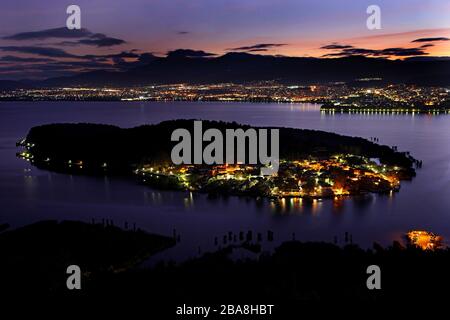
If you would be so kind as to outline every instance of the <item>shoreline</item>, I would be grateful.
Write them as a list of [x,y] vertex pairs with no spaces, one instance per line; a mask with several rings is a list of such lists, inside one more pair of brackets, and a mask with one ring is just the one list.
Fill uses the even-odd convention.
[[146,99],[142,100],[118,99],[15,99],[17,98],[11,99],[0,98],[0,102],[86,102],[115,102],[126,103],[157,102],[165,103],[176,102],[207,103],[220,103],[227,104],[238,103],[261,104],[316,104],[320,112],[326,114],[333,114],[337,113],[344,114],[374,114],[425,115],[443,115],[450,114],[450,107],[444,107],[446,106],[432,108],[428,107],[376,107],[341,107],[334,105],[330,105],[326,102],[322,101],[308,100],[297,101],[289,100],[263,99],[249,100],[232,100],[210,99]]

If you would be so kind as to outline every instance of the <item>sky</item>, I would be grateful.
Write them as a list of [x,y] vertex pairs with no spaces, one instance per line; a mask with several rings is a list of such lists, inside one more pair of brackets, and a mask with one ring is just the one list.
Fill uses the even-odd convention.
[[[414,56],[450,56],[450,1],[445,0],[220,0],[78,0],[69,2],[64,0],[7,0],[2,2],[0,14],[0,79],[43,78],[99,69],[125,69],[147,62],[154,56],[165,56],[169,52],[182,48],[193,50],[183,52],[198,57],[211,57],[233,51],[264,54],[306,57],[326,57],[331,58],[357,54],[362,55],[398,59]],[[66,9],[71,3],[81,7],[81,31],[71,33],[65,28],[67,16]],[[369,5],[378,5],[381,10],[381,30],[369,30],[365,24],[369,15],[365,12]]]

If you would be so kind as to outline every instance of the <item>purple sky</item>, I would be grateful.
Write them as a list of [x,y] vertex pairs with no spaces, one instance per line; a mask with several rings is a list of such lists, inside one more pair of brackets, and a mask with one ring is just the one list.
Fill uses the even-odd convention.
[[[353,0],[129,0],[125,1],[101,0],[81,0],[73,2],[54,0],[38,1],[32,0],[3,1],[0,19],[0,79],[17,79],[23,77],[44,77],[67,74],[73,71],[68,64],[76,61],[80,70],[96,69],[105,64],[132,62],[138,60],[141,53],[164,55],[169,51],[180,48],[201,50],[222,55],[231,49],[262,54],[279,54],[295,56],[338,56],[357,53],[394,58],[404,58],[406,54],[421,55],[450,56],[450,23],[450,1],[446,0]],[[41,37],[33,39],[4,38],[22,33],[64,27],[67,16],[66,9],[69,4],[78,4],[82,11],[82,26],[91,32],[80,39],[61,37]],[[366,29],[366,8],[372,4],[380,5],[382,12],[382,30],[371,30]],[[324,49],[323,47],[332,44],[351,46],[346,49]],[[129,52],[134,49],[138,50],[127,56],[113,57],[116,53]],[[64,54],[52,52],[48,48],[62,50]],[[388,48],[413,50],[381,51]],[[94,55],[98,57],[89,60],[85,55]],[[104,34],[100,36],[92,36],[98,33]],[[35,50],[36,46],[44,50]]]

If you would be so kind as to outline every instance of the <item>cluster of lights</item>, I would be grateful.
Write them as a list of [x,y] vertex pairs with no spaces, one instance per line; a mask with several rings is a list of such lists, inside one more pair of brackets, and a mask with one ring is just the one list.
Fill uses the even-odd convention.
[[[290,103],[301,102],[314,102],[324,104],[324,110],[343,109],[353,112],[366,108],[368,112],[379,112],[387,109],[393,112],[422,112],[424,108],[431,111],[441,111],[450,109],[450,94],[448,88],[434,87],[419,87],[412,85],[391,85],[368,88],[349,87],[344,83],[334,83],[327,85],[286,85],[271,81],[261,81],[250,84],[240,84],[228,83],[201,85],[178,84],[115,88],[93,88],[79,87],[36,89],[23,89],[5,92],[0,92],[0,100],[82,100],[157,101],[210,101],[241,102],[245,101]],[[359,81],[366,81],[364,78]]]
[[[312,197],[316,198],[329,197],[337,198],[351,194],[351,190],[354,185],[361,183],[371,184],[373,190],[388,191],[395,190],[399,185],[399,180],[393,167],[388,167],[376,164],[367,159],[361,164],[356,166],[348,164],[346,157],[351,155],[333,157],[327,160],[315,160],[281,161],[278,175],[267,177],[260,176],[259,171],[255,166],[238,164],[232,165],[200,166],[189,165],[169,166],[143,166],[136,170],[136,174],[141,175],[144,179],[153,178],[170,177],[186,190],[194,191],[211,182],[219,182],[234,181],[242,184],[244,189],[250,188],[262,181],[270,190],[270,196],[276,198],[293,197],[291,198]],[[334,179],[336,174],[343,176],[348,181],[344,184],[338,183]],[[203,181],[199,185],[196,181]]]

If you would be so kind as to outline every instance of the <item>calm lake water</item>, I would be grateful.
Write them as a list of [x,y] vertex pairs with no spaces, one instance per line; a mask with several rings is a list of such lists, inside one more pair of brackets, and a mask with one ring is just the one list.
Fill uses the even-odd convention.
[[[18,226],[45,219],[68,219],[88,221],[113,218],[115,225],[123,226],[126,221],[150,232],[172,235],[174,228],[182,239],[177,246],[159,255],[154,259],[167,258],[178,260],[215,249],[214,237],[221,243],[225,234],[251,230],[262,233],[264,238],[268,229],[276,235],[273,243],[264,243],[262,248],[269,249],[281,241],[292,239],[294,232],[296,239],[332,241],[335,235],[342,244],[346,230],[353,235],[353,242],[369,247],[374,241],[387,245],[393,240],[400,240],[403,233],[411,229],[425,229],[450,238],[450,116],[367,114],[322,114],[316,104],[281,104],[161,102],[130,103],[114,102],[0,102],[0,222]],[[254,200],[235,197],[210,199],[206,195],[154,190],[126,179],[76,176],[53,173],[34,168],[24,161],[16,158],[16,141],[25,136],[32,126],[51,123],[84,122],[114,124],[124,128],[178,118],[232,121],[259,126],[279,126],[314,129],[367,138],[377,136],[382,144],[398,146],[398,150],[409,151],[415,158],[423,161],[423,167],[412,182],[403,182],[400,192],[391,197],[372,195],[362,199],[348,199],[338,202],[327,200],[311,204],[286,203],[286,208],[276,208],[267,201],[258,202]]]

